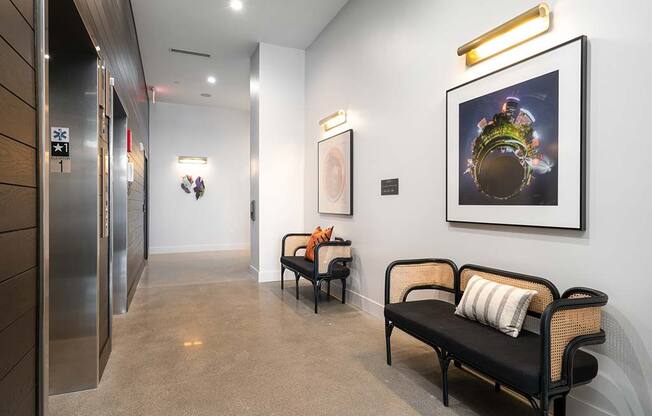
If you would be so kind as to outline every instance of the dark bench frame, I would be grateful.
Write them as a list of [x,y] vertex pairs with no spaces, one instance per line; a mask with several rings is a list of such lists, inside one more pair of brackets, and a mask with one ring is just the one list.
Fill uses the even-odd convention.
[[[462,296],[460,277],[463,270],[470,269],[528,281],[544,285],[550,290],[553,296],[553,302],[546,307],[545,311],[541,314],[528,310],[528,315],[540,318],[540,332],[542,353],[540,389],[539,395],[534,396],[524,392],[517,386],[511,385],[500,378],[500,374],[492,374],[457,357],[454,351],[447,351],[423,338],[419,335],[385,319],[385,329],[387,364],[391,366],[391,336],[394,326],[433,348],[437,354],[442,376],[443,404],[448,407],[448,369],[451,362],[460,368],[464,365],[494,380],[496,393],[500,391],[500,386],[503,385],[526,398],[534,409],[542,416],[548,416],[550,404],[554,402],[554,416],[566,416],[566,398],[572,387],[589,383],[573,383],[573,360],[578,349],[585,346],[605,343],[605,333],[601,328],[598,333],[576,336],[566,345],[563,356],[561,380],[552,382],[550,376],[551,369],[550,350],[551,350],[552,318],[556,312],[571,309],[601,307],[607,304],[608,298],[606,294],[593,289],[578,287],[569,289],[560,297],[557,288],[549,281],[543,278],[470,264],[458,269],[453,261],[445,259],[413,259],[394,261],[388,266],[385,276],[385,305],[390,304],[391,286],[391,273],[393,268],[400,265],[411,265],[432,263],[449,265],[453,269],[454,281],[454,289],[432,284],[419,285],[409,288],[401,300],[405,302],[409,293],[416,290],[433,289],[454,294],[456,306],[460,301]],[[585,296],[578,298],[572,298],[576,295]]]
[[[335,236],[334,240],[317,244],[314,251],[313,274],[307,275],[299,270],[295,270],[281,262],[281,289],[284,290],[284,272],[287,268],[295,274],[296,286],[296,299],[299,299],[299,278],[303,277],[311,282],[313,286],[314,296],[314,314],[318,313],[319,297],[322,282],[327,282],[327,291],[328,301],[331,297],[331,280],[340,280],[342,287],[341,303],[345,305],[346,293],[346,280],[350,274],[350,270],[348,264],[353,261],[352,257],[335,257],[328,259],[328,273],[319,273],[320,257],[320,251],[326,247],[351,247],[351,241],[336,237]],[[281,257],[285,255],[286,239],[289,237],[310,237],[311,233],[292,233],[284,236],[282,240],[281,251]],[[338,264],[343,265],[346,269],[346,275],[342,276],[334,276],[331,269]],[[299,250],[307,248],[305,245],[299,245],[294,250],[293,255],[296,255]]]

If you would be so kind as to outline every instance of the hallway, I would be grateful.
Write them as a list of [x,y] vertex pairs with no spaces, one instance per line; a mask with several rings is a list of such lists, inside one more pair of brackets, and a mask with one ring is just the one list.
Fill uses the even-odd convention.
[[247,276],[248,253],[239,251],[151,256],[128,314],[114,317],[114,349],[98,389],[50,397],[50,414],[56,416],[272,415],[486,415],[529,414],[529,409],[506,394],[493,394],[493,387],[458,370],[451,370],[451,408],[443,408],[440,398],[441,390],[434,352],[398,331],[394,338],[394,366],[389,368],[384,361],[383,322],[349,305],[323,301],[319,316],[312,312],[312,286],[303,285],[299,302],[294,297],[294,285],[291,279],[282,293],[278,283],[259,284]]

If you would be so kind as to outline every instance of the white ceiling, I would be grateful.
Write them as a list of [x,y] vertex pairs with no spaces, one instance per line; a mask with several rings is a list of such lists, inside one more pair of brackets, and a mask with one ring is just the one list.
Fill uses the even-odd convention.
[[[147,83],[156,88],[156,100],[161,101],[188,104],[218,106],[249,110],[249,59],[259,41],[282,46],[306,49],[348,0],[244,0],[244,9],[238,12],[231,9],[228,0],[132,0],[132,4]],[[170,48],[182,49],[211,54],[209,58],[170,53]],[[206,80],[209,75],[217,77],[217,84],[209,85]],[[201,93],[208,93],[213,96],[209,98],[202,97]]]

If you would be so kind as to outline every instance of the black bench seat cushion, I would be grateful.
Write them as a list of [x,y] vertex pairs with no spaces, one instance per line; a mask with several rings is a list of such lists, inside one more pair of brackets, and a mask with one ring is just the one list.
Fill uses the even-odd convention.
[[[281,263],[289,269],[296,271],[305,276],[310,278],[314,278],[314,263],[307,260],[302,256],[283,256],[281,259]],[[339,278],[347,277],[349,274],[349,269],[340,263],[336,263],[333,268],[333,272],[328,277]]]
[[[490,327],[453,314],[456,306],[448,302],[437,300],[420,300],[390,304],[385,306],[385,317],[391,321],[398,327],[450,352],[456,357],[490,376],[499,378],[506,383],[515,387],[526,393],[534,395],[540,392],[541,341],[539,335],[523,330],[517,338],[510,337]],[[578,351],[575,356],[573,375],[575,385],[592,380],[596,376],[598,367],[596,358],[584,351]]]

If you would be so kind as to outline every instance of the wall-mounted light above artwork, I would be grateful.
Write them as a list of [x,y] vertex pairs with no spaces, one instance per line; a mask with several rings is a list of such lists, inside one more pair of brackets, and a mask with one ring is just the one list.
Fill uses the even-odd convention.
[[207,163],[208,158],[206,157],[184,156],[178,156],[178,163],[181,164],[189,164],[202,165],[206,165]]
[[338,110],[338,111],[326,117],[319,122],[320,127],[324,128],[324,131],[328,131],[347,122],[347,114],[345,110]]
[[548,31],[550,28],[551,13],[550,8],[547,3],[541,3],[531,9],[459,47],[457,51],[458,56],[466,55],[466,65],[473,65],[479,62],[525,42]]

